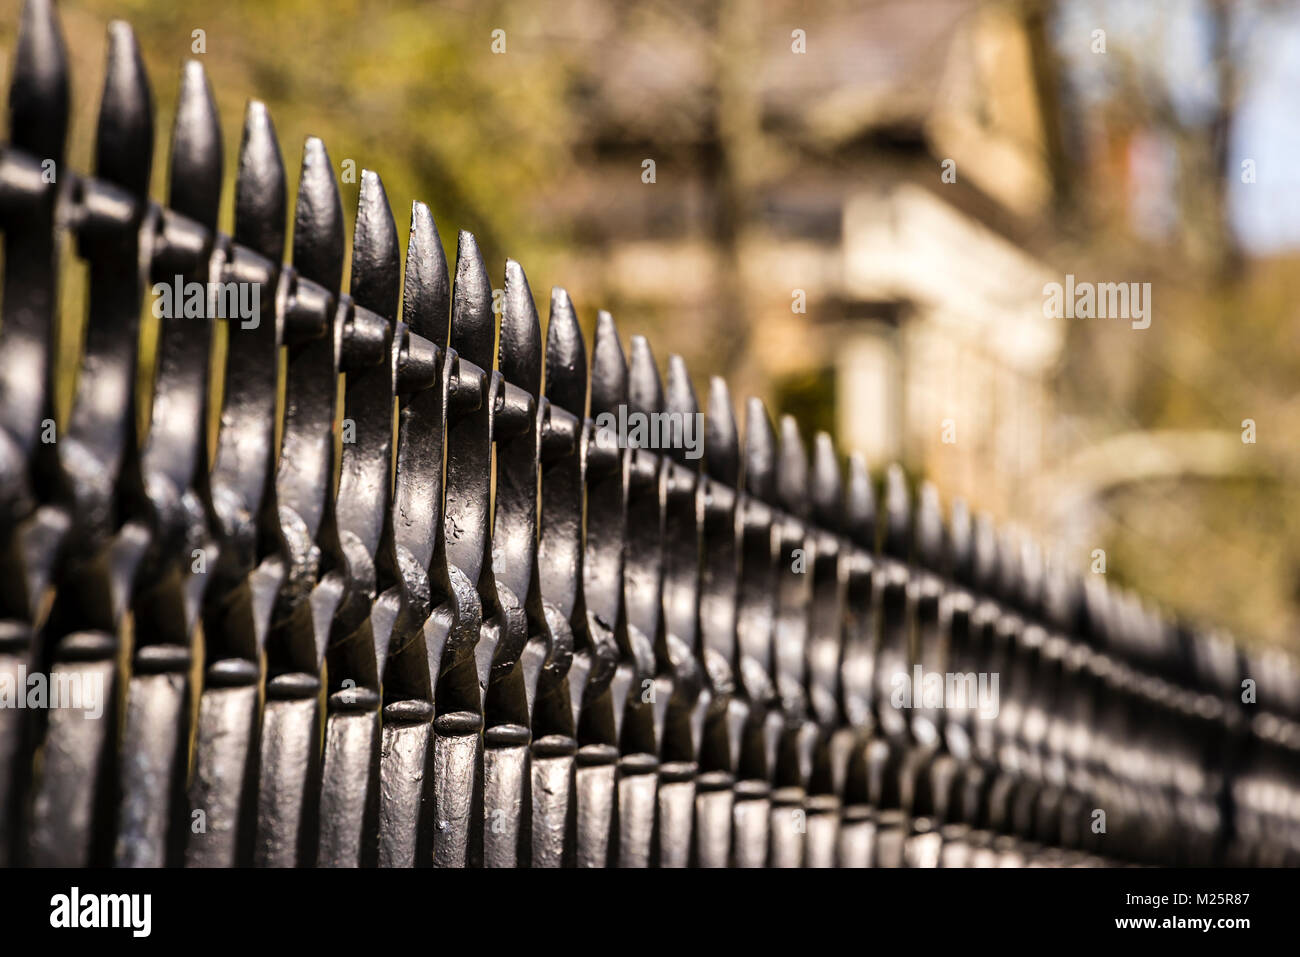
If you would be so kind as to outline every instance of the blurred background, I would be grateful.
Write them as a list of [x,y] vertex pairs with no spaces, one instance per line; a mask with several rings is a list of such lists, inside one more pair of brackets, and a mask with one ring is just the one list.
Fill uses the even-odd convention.
[[[589,332],[598,307],[612,310],[624,335],[649,334],[661,363],[674,351],[688,359],[701,395],[711,374],[727,375],[738,403],[749,393],[866,455],[874,467],[899,458],[911,474],[1060,546],[1080,568],[1127,584],[1174,613],[1226,627],[1248,644],[1300,647],[1300,395],[1294,387],[1300,367],[1300,3],[1263,0],[851,0],[627,0],[457,0],[435,3],[329,0],[65,0],[60,4],[74,71],[72,164],[89,170],[108,20],[123,17],[135,26],[155,87],[159,130],[153,195],[164,196],[167,139],[182,59],[203,60],[224,119],[231,182],[244,102],[256,96],[270,105],[293,181],[303,137],[322,135],[340,172],[350,231],[360,168],[380,171],[402,230],[413,198],[429,202],[452,256],[458,228],[474,231],[497,281],[507,255],[525,264],[543,317],[551,284],[566,285]],[[1069,274],[1083,282],[1151,282],[1151,327],[1138,330],[1125,320],[1046,318],[1043,286]],[[2,0],[0,52],[8,76],[20,2]],[[78,345],[61,343],[71,367]]]

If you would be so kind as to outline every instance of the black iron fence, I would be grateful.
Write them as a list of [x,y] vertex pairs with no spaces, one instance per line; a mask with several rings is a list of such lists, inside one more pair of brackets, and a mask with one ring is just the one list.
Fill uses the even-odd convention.
[[[828,435],[816,435],[810,458],[791,418],[774,430],[760,401],[747,402],[742,443],[725,382],[714,378],[702,413],[683,362],[672,357],[664,386],[648,342],[634,336],[627,357],[612,317],[600,313],[590,360],[569,296],[553,289],[545,343],[523,268],[507,261],[500,311],[473,236],[460,233],[453,279],[428,208],[413,203],[403,276],[397,228],[378,174],[363,172],[347,293],[343,291],[344,224],[333,166],[321,140],[306,141],[287,250],[288,191],[271,116],[255,102],[244,117],[232,237],[218,233],[223,135],[201,66],[185,65],[171,141],[166,205],[149,198],[154,126],[150,89],[129,26],[112,25],[92,177],[63,168],[68,105],[66,55],[50,0],[28,0],[23,13],[0,174],[4,267],[0,368],[0,862],[11,864],[435,866],[963,866],[1137,862],[1294,864],[1300,857],[1300,678],[1288,662],[1243,657],[1229,641],[1163,619],[1138,599],[1079,576],[955,502],[946,518],[932,486],[913,492],[896,466],[878,489],[859,456],[842,465]],[[54,417],[56,290],[65,238],[88,267],[88,324],[71,415]],[[136,409],[143,312],[159,317],[148,409]],[[212,394],[221,395],[215,443],[205,428]]]

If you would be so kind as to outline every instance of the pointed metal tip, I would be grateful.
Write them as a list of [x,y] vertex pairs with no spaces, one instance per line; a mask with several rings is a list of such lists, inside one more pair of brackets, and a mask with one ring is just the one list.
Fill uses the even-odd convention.
[[[595,329],[595,341],[598,345],[602,339],[618,341],[619,337],[616,323],[611,313],[606,310],[598,310]],[[620,354],[622,350],[620,342],[619,346]]]
[[135,37],[133,29],[128,21],[116,18],[109,21],[107,29],[111,44],[119,44],[135,47]]
[[401,264],[396,225],[380,175],[371,170],[362,169],[357,215],[354,232],[350,292],[355,301],[391,322],[397,319]]
[[452,293],[452,314],[449,343],[462,357],[486,370],[491,369],[496,335],[494,314],[492,308],[492,289],[481,253],[473,234],[461,229],[458,236],[455,278]]
[[444,345],[447,340],[450,311],[451,289],[447,263],[435,222],[426,204],[416,201],[412,205],[403,290],[403,319],[412,331],[434,343]]
[[1040,606],[1044,596],[1044,570],[1042,549],[1038,542],[1029,534],[1021,534],[1020,539],[1019,559],[1020,579],[1020,599],[1026,609],[1036,610]]
[[254,98],[246,103],[244,120],[246,129],[256,124],[270,124],[271,120],[269,109],[264,101]]
[[722,377],[714,376],[710,380],[710,389],[705,448],[705,470],[708,475],[733,488],[737,486],[740,468],[739,434],[727,383]]
[[507,380],[536,397],[540,393],[542,363],[540,321],[526,275],[521,265],[513,259],[506,259],[504,296],[498,349],[498,368]]
[[603,310],[598,312],[592,356],[590,394],[590,412],[593,417],[605,412],[617,414],[619,405],[625,405],[628,401],[628,379],[627,366],[616,324],[611,314]]
[[996,534],[999,558],[998,567],[998,593],[1004,600],[1013,601],[1019,600],[1023,579],[1021,565],[1021,534],[1018,529],[1009,526],[998,530]]
[[869,470],[864,456],[854,452],[848,459],[848,479],[845,503],[845,520],[847,535],[860,547],[874,552],[876,545],[876,535],[875,526],[876,518],[875,495]]
[[328,153],[327,148],[322,138],[315,136],[307,136],[304,141],[302,160],[304,166],[320,162],[323,159],[328,161]]
[[648,340],[643,335],[633,335],[630,340],[630,353],[628,387],[629,403],[629,411],[636,411],[648,415],[662,411],[664,401],[662,384],[656,362]]
[[802,518],[807,516],[809,510],[808,489],[808,459],[798,424],[792,415],[784,414],[780,420],[780,456],[777,471],[778,500],[782,507],[791,514]]
[[665,407],[667,411],[684,415],[695,415],[699,410],[698,403],[685,360],[678,354],[671,354],[669,358],[665,399]]
[[114,20],[108,27],[109,46],[105,71],[105,80],[98,122],[96,146],[96,170],[100,176],[120,186],[140,200],[147,197],[153,146],[153,104],[148,80],[133,31],[126,21]]
[[918,555],[922,563],[932,570],[938,571],[943,569],[945,536],[942,508],[937,487],[928,479],[920,487],[916,510],[916,542]]
[[473,256],[480,255],[476,239],[472,233],[467,230],[461,229],[458,232],[457,260],[459,261],[462,256]]
[[[707,440],[707,425],[703,424],[695,394],[684,359],[680,355],[672,354],[669,358],[666,385],[662,407],[670,416],[669,422],[681,422],[681,443],[674,442],[669,450],[670,457],[691,471],[699,471],[704,444]],[[674,425],[671,433],[675,438],[677,433]]]
[[341,202],[332,164],[324,142],[316,137],[308,137],[304,143],[295,211],[293,242],[293,264],[299,272],[335,294],[340,292],[345,252],[345,229]]
[[775,504],[776,482],[776,438],[764,402],[756,397],[751,397],[746,401],[743,477],[744,490],[756,498],[770,504]]
[[910,552],[912,515],[911,498],[905,472],[899,464],[893,463],[887,468],[885,495],[886,527],[885,549],[887,553],[898,558],[907,558]]
[[269,112],[262,101],[252,100],[247,105],[240,152],[236,191],[235,240],[277,264],[283,258],[286,210],[285,174],[278,141]]
[[826,431],[820,431],[814,436],[812,462],[811,499],[814,521],[831,530],[837,530],[842,520],[843,498],[841,473],[838,458],[832,437]]
[[63,159],[68,113],[68,78],[66,46],[52,0],[27,0],[22,11],[9,100],[10,114],[10,138],[13,144],[43,158],[51,158],[60,164]]
[[545,356],[545,394],[552,403],[580,418],[586,415],[587,379],[586,348],[574,307],[566,290],[560,287],[552,287]]
[[992,518],[988,513],[982,512],[975,517],[973,529],[973,579],[976,588],[985,591],[992,591],[997,581],[999,560],[997,534]]
[[223,154],[220,121],[203,66],[198,60],[190,59],[184,63],[172,136],[169,176],[169,207],[215,231],[219,210],[223,168]]
[[963,499],[956,499],[951,503],[949,526],[949,548],[953,576],[958,582],[968,585],[972,584],[973,562],[973,537],[971,517],[968,507]]

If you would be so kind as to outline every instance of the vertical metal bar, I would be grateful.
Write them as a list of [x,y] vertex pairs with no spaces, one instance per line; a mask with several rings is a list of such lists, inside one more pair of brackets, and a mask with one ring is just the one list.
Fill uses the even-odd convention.
[[748,706],[738,687],[740,666],[737,638],[738,562],[736,511],[739,470],[739,439],[727,386],[723,378],[711,378],[703,473],[699,485],[702,544],[698,657],[707,684],[700,697],[703,716],[695,806],[695,862],[702,867],[728,867],[731,855],[734,789],[740,762],[741,736],[748,717]]
[[544,620],[537,574],[538,494],[541,432],[537,406],[540,398],[542,366],[540,324],[526,276],[517,262],[507,259],[497,364],[503,380],[494,400],[493,435],[496,446],[495,494],[489,588],[494,592],[495,617],[501,636],[495,650],[485,699],[484,804],[484,866],[515,867],[526,861],[531,848],[531,768],[532,709],[541,670],[549,652],[549,633]]
[[[53,343],[57,278],[56,205],[63,164],[68,108],[66,50],[52,0],[26,0],[23,7],[9,98],[11,148],[0,159],[0,225],[4,230],[3,313],[0,318],[0,618],[0,674],[16,688],[23,670],[35,666],[34,624],[49,568],[30,574],[29,562],[17,533],[18,523],[31,515],[37,504],[31,471],[44,422],[53,422]],[[7,708],[0,711],[0,867],[18,863],[23,859],[22,807],[30,776],[26,709]],[[54,179],[41,175],[46,161],[53,163]]]
[[273,498],[264,499],[262,521],[267,537],[280,546],[262,561],[268,571],[278,565],[283,579],[272,610],[267,643],[267,693],[261,730],[254,864],[258,866],[305,866],[315,863],[320,785],[321,671],[332,616],[342,592],[342,576],[335,568],[325,568],[329,542],[337,539],[333,502],[334,422],[343,313],[339,301],[345,242],[342,210],[332,164],[322,140],[309,137],[304,144],[294,218],[293,265],[282,270],[284,334],[286,350],[285,413]]
[[541,670],[533,711],[530,866],[551,868],[575,866],[577,853],[577,801],[575,790],[577,731],[588,676],[594,670],[612,673],[613,655],[602,663],[589,635],[582,598],[585,465],[585,414],[587,402],[587,368],[585,346],[571,301],[563,288],[552,289],[545,359],[545,394],[540,405],[542,460],[538,577],[550,650]]
[[[627,532],[625,454],[615,437],[601,435],[600,428],[584,429],[587,508],[586,539],[583,569],[583,596],[586,615],[587,648],[575,654],[569,680],[581,684],[575,780],[577,803],[577,867],[608,867],[617,848],[613,834],[618,825],[616,775],[624,708],[635,666],[626,656],[626,615],[624,605],[624,548]],[[603,311],[598,314],[593,347],[589,394],[590,416],[597,421],[603,415],[617,416],[627,404],[627,365],[613,317]]]
[[139,227],[145,212],[153,133],[152,101],[134,35],[125,23],[115,22],[109,28],[109,48],[96,143],[96,173],[120,192],[96,194],[116,209],[109,215],[89,217],[79,233],[79,250],[91,267],[85,358],[67,434],[56,445],[60,497],[71,514],[76,551],[64,556],[59,590],[46,627],[51,682],[98,688],[105,709],[101,720],[90,721],[66,708],[50,709],[45,739],[46,760],[34,790],[29,844],[32,863],[42,866],[102,863],[111,858],[114,810],[118,627],[129,598],[134,569],[145,544],[145,534],[115,539],[117,489],[124,460],[135,453],[135,382],[138,323],[142,293]]
[[868,867],[874,864],[876,818],[871,794],[868,760],[877,725],[876,661],[879,632],[879,586],[876,580],[878,566],[873,557],[877,539],[875,497],[865,461],[859,454],[849,457],[844,510],[845,533],[852,546],[845,557],[845,614],[841,671],[841,708],[848,725],[837,730],[830,745],[833,780],[842,781],[843,807],[838,834],[836,860],[840,867]]
[[844,524],[844,502],[840,468],[833,442],[828,433],[819,432],[814,440],[810,488],[813,527],[808,532],[813,541],[810,566],[812,601],[807,650],[808,702],[817,726],[808,781],[805,864],[810,867],[833,867],[836,863],[839,821],[843,795],[843,774],[836,774],[835,733],[840,721],[840,667],[844,656],[845,594],[847,579],[841,556],[845,546],[838,531]]
[[808,535],[809,496],[807,455],[795,419],[783,415],[777,473],[777,495],[781,508],[773,527],[777,556],[777,613],[774,649],[777,686],[783,721],[777,756],[776,779],[771,808],[771,865],[775,867],[803,867],[807,821],[806,797],[817,733],[816,726],[807,719],[807,657],[811,604],[811,573],[816,561],[815,540]]
[[619,677],[614,680],[623,698],[620,732],[617,796],[616,862],[618,867],[649,867],[653,858],[659,766],[659,743],[672,688],[672,676],[659,672],[654,648],[661,641],[664,525],[664,462],[651,448],[649,438],[642,439],[663,407],[662,388],[653,356],[645,337],[635,336],[631,340],[626,413],[619,418],[633,424],[632,415],[642,416],[643,429],[628,426],[624,460],[628,533],[623,574],[623,599],[626,617]]
[[339,543],[347,564],[347,584],[333,622],[327,653],[329,688],[322,773],[319,865],[337,867],[376,866],[378,858],[378,830],[380,743],[380,685],[393,625],[400,609],[400,592],[388,588],[385,572],[395,567],[394,559],[381,557],[381,548],[391,548],[390,510],[393,416],[400,335],[395,327],[400,291],[400,257],[395,222],[380,178],[371,170],[363,170],[353,242],[351,293],[354,309],[344,333],[342,367],[346,373],[345,424],[355,430],[351,442],[345,433],[336,509]]
[[735,792],[732,857],[734,866],[757,868],[768,864],[772,782],[775,772],[779,737],[784,721],[776,705],[776,692],[773,675],[773,644],[775,632],[775,557],[772,504],[776,493],[776,443],[766,411],[760,400],[752,398],[747,402],[741,496],[737,507],[737,526],[740,543],[740,582],[737,629],[740,658],[740,684],[747,706]]
[[431,619],[430,654],[442,663],[435,692],[434,749],[434,865],[440,867],[480,866],[482,859],[483,758],[482,753],[483,695],[498,633],[486,624],[480,583],[489,558],[488,521],[492,431],[491,372],[495,326],[491,306],[491,287],[474,236],[462,230],[459,236],[450,328],[450,354],[457,357],[457,385],[448,414],[447,455],[443,535],[440,541],[451,596],[456,603]]
[[246,290],[260,302],[277,304],[255,324],[226,315],[227,351],[223,404],[215,458],[204,489],[212,540],[204,545],[208,575],[204,604],[205,668],[188,799],[191,821],[185,856],[186,866],[229,866],[252,862],[258,770],[258,732],[263,679],[261,659],[272,607],[282,579],[283,568],[258,565],[263,540],[256,520],[265,495],[274,493],[273,474],[279,337],[278,284],[286,220],[284,170],[278,143],[266,106],[253,100],[246,111],[236,187],[234,239],[218,241],[210,274],[228,290]]
[[427,205],[414,203],[404,279],[403,320],[409,331],[406,364],[414,367],[417,350],[428,350],[434,379],[427,387],[408,395],[403,389],[399,426],[395,494],[391,524],[397,568],[390,574],[401,583],[404,599],[394,632],[383,684],[384,703],[380,767],[379,866],[431,866],[434,827],[431,763],[436,663],[429,658],[424,629],[436,600],[432,569],[442,516],[442,464],[452,370],[445,348],[449,320],[450,282],[441,240]]
[[198,488],[208,463],[204,430],[195,426],[207,420],[211,315],[194,316],[180,308],[181,290],[191,283],[207,284],[222,184],[221,126],[204,71],[196,60],[184,66],[172,137],[168,208],[159,215],[152,251],[152,280],[173,292],[171,314],[160,316],[157,369],[149,430],[136,468],[127,477],[125,493],[136,522],[148,529],[149,547],[143,558],[133,603],[135,647],[121,747],[120,793],[114,863],[119,866],[158,866],[181,863],[184,845],[184,792],[188,766],[191,706],[196,693],[189,681],[203,576],[194,572],[208,531]]

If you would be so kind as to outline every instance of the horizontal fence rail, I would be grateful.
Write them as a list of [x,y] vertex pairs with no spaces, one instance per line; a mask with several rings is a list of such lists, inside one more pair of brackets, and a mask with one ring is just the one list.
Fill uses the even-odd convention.
[[[1024,537],[1001,529],[889,466],[879,487],[859,456],[842,461],[825,433],[807,449],[791,417],[773,426],[760,400],[745,404],[743,441],[725,382],[713,378],[703,411],[679,356],[661,373],[644,337],[625,350],[612,316],[600,312],[590,355],[568,294],[554,288],[545,340],[523,268],[508,260],[499,308],[473,235],[462,231],[450,268],[428,207],[413,203],[403,271],[397,227],[378,174],[363,171],[346,289],[344,219],[332,162],[319,138],[304,144],[289,245],[286,173],[268,109],[254,101],[244,117],[231,236],[216,231],[223,179],[222,130],[201,65],[186,63],[171,137],[166,205],[149,198],[154,121],[150,88],[129,26],[112,24],[92,176],[64,171],[69,89],[63,39],[50,0],[27,0],[22,16],[0,172],[4,262],[0,358],[0,862],[11,865],[230,866],[992,866],[1139,863],[1300,863],[1300,674],[1288,658],[1246,656],[1223,636],[1164,619],[1136,596],[1074,573]],[[59,256],[68,245],[87,266],[88,323],[70,416],[54,421]],[[148,407],[136,410],[143,315],[159,318]],[[210,396],[221,395],[215,443],[207,441]]]

